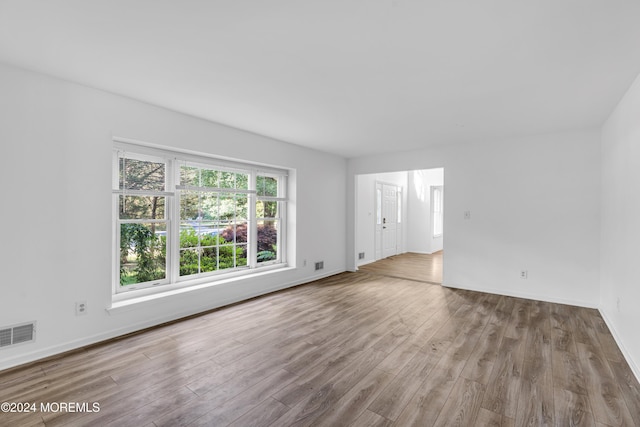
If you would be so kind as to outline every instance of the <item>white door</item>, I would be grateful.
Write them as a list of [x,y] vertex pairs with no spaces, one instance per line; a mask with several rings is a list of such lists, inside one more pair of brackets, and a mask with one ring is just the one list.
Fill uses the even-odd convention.
[[376,214],[375,237],[375,260],[383,259],[382,252],[382,222],[383,186],[381,183],[376,183],[376,194],[375,198],[376,208]]
[[376,227],[376,235],[378,244],[376,249],[376,259],[384,258],[398,254],[398,238],[400,231],[398,212],[398,198],[399,192],[397,187],[393,185],[377,183],[376,188],[378,217]]

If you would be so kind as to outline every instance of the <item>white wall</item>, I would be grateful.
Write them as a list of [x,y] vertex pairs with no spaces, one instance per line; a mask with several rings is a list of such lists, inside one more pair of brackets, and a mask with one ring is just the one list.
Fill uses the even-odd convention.
[[444,184],[444,172],[442,168],[422,170],[416,170],[408,172],[407,221],[409,231],[407,235],[407,252],[413,252],[430,254],[439,251],[443,249],[443,236],[434,237],[433,233],[431,213],[431,186],[440,186]]
[[640,290],[638,274],[635,268],[640,260],[640,120],[640,75],[602,128],[602,190],[601,311],[616,338],[636,376],[640,379],[640,335],[637,330],[640,323]]
[[365,259],[356,258],[357,264],[362,265],[375,261],[375,223],[376,219],[375,200],[375,190],[376,174],[356,176],[356,202],[357,218],[355,224],[357,228],[355,237],[356,239],[356,253],[365,252]]
[[[478,144],[441,146],[417,151],[360,158],[349,159],[349,176],[393,170],[411,170],[444,167],[446,187],[444,229],[446,248],[443,283],[448,286],[593,307],[599,302],[600,154],[600,133],[595,129],[568,133],[544,135]],[[354,240],[351,234],[347,249],[347,267],[354,270]],[[348,205],[348,232],[352,231],[355,209]],[[529,278],[525,281],[519,278],[520,269],[528,269]],[[354,187],[349,187],[347,201],[353,201]],[[463,214],[471,210],[471,220],[465,220]]]
[[[358,265],[363,265],[375,261],[375,227],[376,223],[375,196],[375,186],[376,182],[380,182],[392,184],[402,188],[403,194],[403,206],[407,206],[408,173],[404,171],[398,172],[391,172],[379,174],[371,174],[356,176],[356,204],[357,218],[355,225],[357,229],[356,234],[356,243],[357,253],[364,252],[366,257],[361,260],[356,257]],[[407,227],[403,226],[402,233],[400,239],[399,252],[402,253],[406,251]],[[406,223],[406,209],[402,208],[403,224]]]
[[[121,97],[0,64],[0,136],[3,152],[0,176],[4,186],[0,223],[3,227],[2,237],[3,255],[0,259],[2,294],[0,298],[0,326],[37,320],[36,342],[0,350],[0,369],[242,299],[314,279],[320,276],[311,269],[314,261],[324,260],[323,275],[345,271],[345,203],[346,159],[306,149],[173,112]],[[240,280],[232,284],[220,285],[137,306],[133,309],[107,313],[111,300],[111,160],[112,136],[131,138],[152,143],[295,169],[296,180],[291,208],[295,215],[291,236],[298,242],[290,261],[299,266],[288,271]],[[88,315],[75,317],[75,301],[88,301]],[[304,259],[310,261],[302,268]]]

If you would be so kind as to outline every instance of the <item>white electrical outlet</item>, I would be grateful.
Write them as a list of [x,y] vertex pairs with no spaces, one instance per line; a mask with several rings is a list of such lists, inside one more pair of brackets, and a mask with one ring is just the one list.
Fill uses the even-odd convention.
[[87,314],[87,302],[85,301],[78,301],[80,302],[76,302],[75,308],[76,312],[76,316],[84,315]]
[[528,277],[528,271],[526,270],[521,270],[520,274],[520,278],[523,279],[527,279]]

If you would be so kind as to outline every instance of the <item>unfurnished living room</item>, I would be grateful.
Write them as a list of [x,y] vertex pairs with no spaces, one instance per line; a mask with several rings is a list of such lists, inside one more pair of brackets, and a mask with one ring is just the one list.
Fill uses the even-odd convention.
[[640,288],[636,274],[640,237],[640,3],[635,0],[446,1],[438,0],[184,1],[130,0],[0,0],[0,133],[3,185],[0,314],[0,426],[598,426],[640,426]]

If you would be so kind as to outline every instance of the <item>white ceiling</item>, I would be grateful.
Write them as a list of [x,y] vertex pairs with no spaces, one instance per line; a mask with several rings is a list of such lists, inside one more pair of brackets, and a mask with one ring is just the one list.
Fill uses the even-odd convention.
[[419,148],[429,145],[561,131],[601,125],[640,71],[640,0],[193,0],[0,0],[0,62],[17,65],[264,135],[348,157]]

